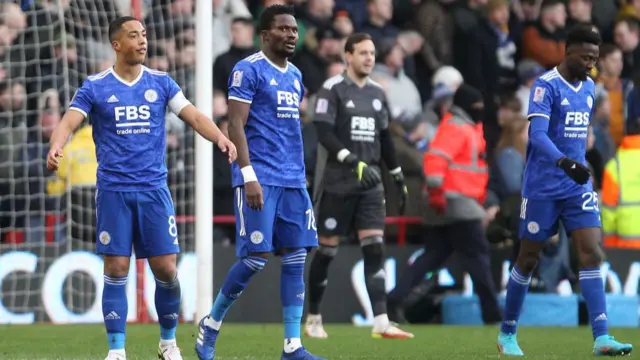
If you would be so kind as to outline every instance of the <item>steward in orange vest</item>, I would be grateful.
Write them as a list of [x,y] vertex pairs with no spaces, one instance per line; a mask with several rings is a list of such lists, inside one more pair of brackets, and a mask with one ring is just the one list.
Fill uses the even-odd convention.
[[488,180],[488,170],[485,158],[486,146],[481,119],[483,113],[482,98],[475,100],[475,96],[482,94],[459,90],[454,97],[454,106],[442,119],[435,136],[424,158],[424,167],[430,207],[438,213],[454,220],[475,220],[482,219],[485,213],[482,205],[485,199]]

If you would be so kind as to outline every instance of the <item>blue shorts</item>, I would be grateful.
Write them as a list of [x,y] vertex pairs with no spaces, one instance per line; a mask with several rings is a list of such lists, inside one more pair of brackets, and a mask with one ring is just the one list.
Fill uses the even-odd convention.
[[571,197],[566,199],[548,200],[533,199],[523,198],[520,211],[520,222],[519,235],[520,239],[525,239],[539,241],[546,241],[558,232],[559,219],[561,220],[568,234],[575,230],[592,227],[601,227],[600,212],[598,202],[598,196],[596,192],[586,192],[581,195]]
[[164,187],[155,190],[135,192],[131,191],[124,192],[103,190],[96,191],[97,227],[97,253],[106,255],[125,256],[130,257],[133,247],[137,258],[145,258],[163,255],[179,253],[178,231],[173,203],[168,188]]
[[272,186],[263,186],[263,195],[264,205],[261,211],[252,210],[247,205],[244,187],[235,187],[236,247],[236,255],[240,258],[246,257],[250,253],[263,253],[276,252],[281,249],[290,248],[310,248],[318,246],[317,230],[313,208],[310,198],[306,189],[276,187]]

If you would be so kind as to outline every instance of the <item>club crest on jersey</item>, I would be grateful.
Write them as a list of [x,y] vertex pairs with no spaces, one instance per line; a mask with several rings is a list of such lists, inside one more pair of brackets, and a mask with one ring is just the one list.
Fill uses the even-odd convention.
[[148,89],[144,94],[145,99],[149,102],[153,103],[154,102],[158,99],[158,95],[156,91],[152,89]]
[[250,235],[250,241],[254,244],[260,244],[264,239],[264,235],[259,231],[253,231]]
[[544,88],[540,87],[536,87],[534,91],[533,101],[536,102],[540,102],[543,100],[545,93],[546,90]]
[[372,103],[372,105],[375,111],[380,111],[382,108],[382,104],[380,100],[378,99],[374,99]]
[[588,96],[587,99],[587,104],[590,110],[592,108],[593,104],[593,100],[591,96]]
[[242,82],[243,75],[243,71],[236,70],[233,74],[232,82],[231,86],[233,87],[237,87],[241,86]]
[[108,245],[109,244],[111,240],[109,232],[103,231],[99,234],[99,239],[102,244],[104,245]]
[[300,83],[296,78],[294,81],[294,88],[298,91],[300,91],[301,88]]

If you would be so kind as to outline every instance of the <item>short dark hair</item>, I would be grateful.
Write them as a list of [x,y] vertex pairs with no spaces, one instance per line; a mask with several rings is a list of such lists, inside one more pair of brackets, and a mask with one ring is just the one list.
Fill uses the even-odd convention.
[[108,33],[110,42],[111,42],[115,41],[118,34],[121,29],[123,24],[130,21],[137,21],[139,20],[132,16],[123,16],[114,20],[110,23]]
[[619,47],[614,44],[608,43],[601,45],[599,56],[601,59],[606,58],[617,51],[622,51]]
[[294,6],[277,4],[268,7],[264,10],[260,17],[259,26],[259,31],[266,31],[270,30],[276,16],[281,15],[290,15],[295,17]]
[[595,45],[600,46],[602,42],[600,31],[596,27],[592,25],[582,24],[578,24],[571,28],[568,34],[567,33],[566,47],[573,45],[582,44],[586,43]]
[[355,49],[355,45],[367,40],[371,40],[372,42],[372,36],[367,33],[356,33],[348,37],[345,43],[344,48],[345,53],[352,53]]

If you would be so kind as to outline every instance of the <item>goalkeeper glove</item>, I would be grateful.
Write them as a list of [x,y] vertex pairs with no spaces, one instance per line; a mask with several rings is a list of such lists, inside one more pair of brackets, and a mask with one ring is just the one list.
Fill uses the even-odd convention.
[[370,189],[374,187],[379,184],[382,180],[381,175],[375,168],[369,166],[365,162],[361,161],[353,154],[348,154],[350,155],[346,156],[343,162],[354,169],[361,187],[364,189]]
[[558,161],[557,166],[561,168],[566,174],[578,184],[583,185],[587,183],[590,179],[591,174],[588,168],[576,161],[568,158],[564,157]]
[[408,189],[405,183],[405,179],[401,169],[399,167],[398,169],[390,171],[390,173],[396,186],[398,190],[399,202],[399,214],[400,216],[404,215],[406,206],[408,199]]

